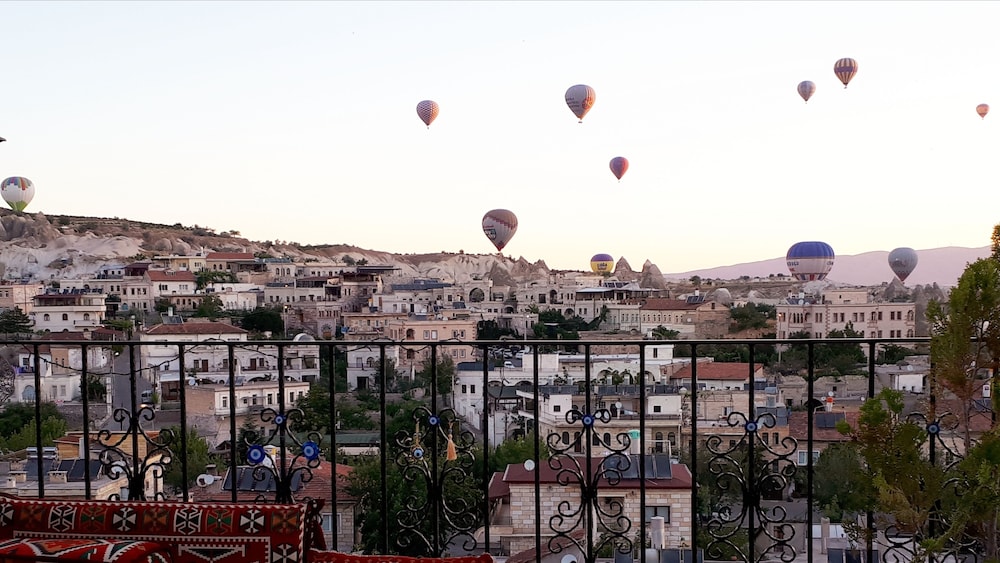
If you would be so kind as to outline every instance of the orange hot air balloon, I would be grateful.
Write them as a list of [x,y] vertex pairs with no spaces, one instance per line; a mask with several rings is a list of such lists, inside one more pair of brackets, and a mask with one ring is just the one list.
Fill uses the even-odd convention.
[[816,90],[816,85],[812,81],[803,81],[798,84],[797,89],[798,93],[804,100],[807,103],[812,96]]
[[429,129],[430,124],[435,120],[439,112],[439,105],[435,102],[431,100],[424,100],[418,103],[416,110],[420,118]]
[[837,77],[844,84],[845,90],[848,84],[858,71],[858,64],[853,58],[841,58],[834,64],[834,71]]
[[988,113],[989,111],[989,105],[984,103],[977,105],[976,109],[977,113],[983,120]]
[[612,159],[609,164],[611,170],[618,180],[621,180],[622,176],[627,172],[629,165],[628,160],[624,157],[619,156]]
[[579,84],[570,87],[565,94],[565,100],[568,106],[581,123],[585,115],[590,111],[596,100],[596,95],[595,91],[592,87],[585,85]]
[[503,249],[516,232],[518,223],[516,215],[511,211],[504,209],[495,209],[486,213],[482,220],[482,226],[484,233],[499,251]]

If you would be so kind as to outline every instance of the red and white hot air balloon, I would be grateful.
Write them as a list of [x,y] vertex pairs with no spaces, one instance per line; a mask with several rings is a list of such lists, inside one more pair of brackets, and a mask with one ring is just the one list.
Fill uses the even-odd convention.
[[989,111],[989,105],[984,103],[977,105],[976,109],[977,113],[983,120],[988,113]]
[[592,87],[585,85],[579,84],[570,87],[566,92],[565,96],[565,100],[569,108],[577,117],[581,124],[585,115],[590,111],[596,100],[596,95],[595,91]]
[[858,71],[858,64],[853,58],[841,58],[834,64],[834,71],[837,77],[844,85],[846,90],[848,84]]
[[803,81],[798,84],[797,89],[799,95],[803,98],[805,102],[808,102],[816,90],[816,85],[812,81]]
[[439,105],[435,102],[431,100],[424,100],[419,102],[416,109],[418,115],[428,128],[433,121],[435,120],[439,113]]
[[505,209],[495,209],[486,213],[482,220],[482,226],[484,233],[498,250],[501,251],[511,239],[516,232],[518,224],[517,218],[513,212]]
[[628,160],[624,157],[618,156],[611,159],[609,165],[612,172],[619,181],[627,171],[629,166]]

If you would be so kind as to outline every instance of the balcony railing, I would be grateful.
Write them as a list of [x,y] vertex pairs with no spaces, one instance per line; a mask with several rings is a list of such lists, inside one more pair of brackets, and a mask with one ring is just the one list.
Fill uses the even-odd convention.
[[[505,395],[502,370],[486,362],[448,367],[448,347],[475,345],[485,358],[494,341],[404,341],[330,342],[266,341],[259,346],[275,356],[276,404],[238,413],[236,377],[228,377],[228,413],[214,418],[202,403],[197,385],[181,385],[175,411],[145,404],[139,398],[151,384],[155,391],[157,371],[140,367],[147,343],[125,342],[110,376],[113,411],[106,421],[91,418],[89,350],[110,343],[11,341],[0,344],[33,354],[34,389],[44,389],[41,346],[81,349],[79,413],[78,453],[61,438],[62,463],[73,457],[97,462],[61,465],[38,456],[11,463],[5,490],[27,495],[99,498],[98,491],[114,490],[113,498],[191,500],[255,498],[276,501],[322,497],[332,526],[327,542],[333,549],[420,555],[450,555],[487,550],[520,561],[545,561],[569,555],[582,562],[634,560],[657,563],[664,552],[697,549],[705,560],[772,561],[824,561],[839,549],[860,549],[862,561],[909,561],[923,555],[922,538],[936,537],[952,523],[932,515],[914,529],[884,522],[874,510],[853,514],[844,523],[854,541],[839,538],[823,514],[832,507],[819,494],[819,482],[837,477],[818,464],[822,450],[848,440],[832,428],[838,420],[854,422],[861,401],[842,404],[841,395],[874,396],[894,379],[880,376],[876,360],[884,345],[926,347],[927,339],[839,339],[835,340],[599,341],[532,341],[531,383]],[[954,463],[962,457],[960,430],[972,424],[955,418],[944,396],[926,397],[913,388],[911,409],[922,422],[930,457]],[[600,384],[591,347],[619,346],[616,361],[631,361],[646,381],[628,387],[638,412],[615,416],[598,406]],[[306,401],[292,403],[285,390],[285,357],[315,357],[323,368]],[[331,367],[346,366],[353,350],[379,349],[380,361],[373,388],[345,390],[346,376]],[[866,353],[857,377],[827,374],[816,359],[821,350],[854,346]],[[954,537],[933,547],[936,560],[981,560],[986,547],[957,529]],[[255,342],[155,342],[159,358],[164,347],[173,348],[180,366],[193,349],[217,348],[233,367],[237,349],[255,348]],[[542,350],[562,348],[586,358],[582,376],[568,383],[562,370],[540,371]],[[724,370],[738,393],[706,388],[698,379],[723,377],[702,360],[707,352],[721,358],[741,358],[746,378]],[[414,393],[409,372],[393,374],[389,352],[401,347],[431,359],[415,376],[423,392]],[[690,351],[689,357],[652,358],[646,348],[668,344]],[[33,429],[36,452],[51,444],[42,432],[42,402],[37,399]],[[199,436],[207,436],[215,464],[188,453]],[[980,398],[966,412],[996,425],[989,401]],[[675,413],[646,412],[656,395],[676,396],[663,404],[681,404]],[[759,369],[784,352],[784,374]],[[256,469],[216,479],[213,475],[246,465]],[[483,446],[521,438],[520,449]],[[776,387],[784,392],[785,404],[767,403]],[[361,441],[350,425],[375,427]],[[557,380],[565,394],[538,393]],[[645,550],[652,538],[662,539],[662,553]],[[933,418],[920,405],[924,399],[938,406]],[[689,386],[670,386],[671,373]],[[118,479],[120,487],[110,487],[103,479]],[[725,402],[723,414],[710,412]]]

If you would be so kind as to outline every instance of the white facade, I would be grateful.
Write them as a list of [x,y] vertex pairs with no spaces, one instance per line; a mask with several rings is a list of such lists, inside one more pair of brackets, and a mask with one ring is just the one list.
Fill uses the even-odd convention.
[[916,320],[916,304],[900,302],[872,302],[866,289],[830,289],[823,292],[819,300],[804,296],[788,298],[786,303],[777,305],[777,338],[785,339],[796,333],[805,333],[812,338],[825,338],[834,330],[842,331],[849,326],[867,338],[911,338],[915,336]]
[[34,297],[34,305],[30,314],[34,322],[34,330],[38,331],[61,332],[69,331],[73,332],[86,331],[102,326],[106,311],[106,294],[88,291],[66,292],[41,294]]

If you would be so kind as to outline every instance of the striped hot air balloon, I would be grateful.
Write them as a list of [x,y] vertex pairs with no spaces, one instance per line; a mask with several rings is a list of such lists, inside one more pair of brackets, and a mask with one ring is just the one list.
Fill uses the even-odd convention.
[[482,227],[485,234],[498,250],[501,251],[516,233],[518,222],[514,213],[505,209],[495,209],[486,213],[482,220]]
[[32,200],[35,193],[35,188],[32,181],[27,178],[21,177],[8,177],[0,185],[0,192],[3,198],[14,211],[19,213],[24,211],[26,207]]
[[834,265],[835,255],[831,246],[825,242],[815,241],[806,241],[797,243],[790,247],[786,255],[786,264],[793,277],[801,281],[823,280]]
[[989,111],[989,105],[984,103],[977,105],[976,109],[977,113],[983,120],[988,113]]
[[581,124],[585,115],[590,111],[596,100],[596,95],[595,91],[592,87],[585,85],[579,84],[570,87],[566,92],[565,96],[565,100],[569,108],[578,118]]
[[858,68],[858,64],[853,58],[841,58],[834,64],[834,71],[837,77],[844,85],[845,89],[857,72]]
[[590,261],[591,268],[594,273],[603,274],[610,274],[614,265],[614,259],[611,255],[604,253],[600,253],[593,256]]
[[424,100],[419,102],[416,109],[418,115],[428,128],[438,115],[439,111],[439,105],[435,102],[431,100]]
[[816,90],[816,85],[812,81],[803,81],[798,84],[797,89],[799,95],[803,98],[805,102],[808,102]]
[[629,165],[628,160],[624,157],[619,156],[612,159],[609,164],[611,170],[619,181],[628,169]]

